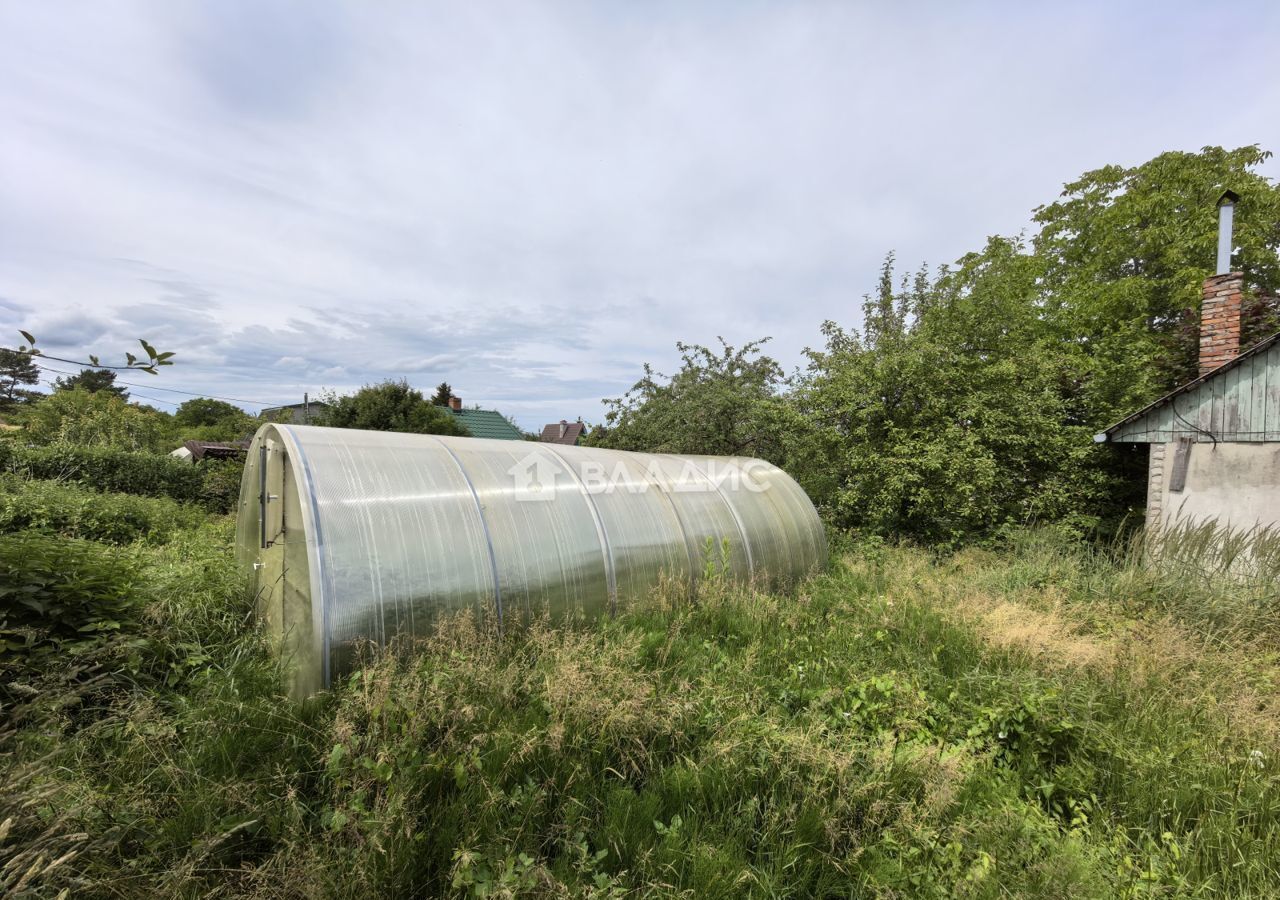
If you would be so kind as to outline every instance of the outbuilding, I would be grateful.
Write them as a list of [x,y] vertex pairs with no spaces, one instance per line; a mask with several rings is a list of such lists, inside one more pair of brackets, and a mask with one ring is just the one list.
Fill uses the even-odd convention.
[[1244,273],[1229,271],[1231,208],[1236,198],[1228,192],[1220,201],[1221,219],[1217,274],[1204,281],[1199,340],[1199,377],[1096,435],[1096,441],[1149,444],[1149,458],[1146,521],[1150,529],[1215,522],[1235,530],[1280,526],[1280,332],[1241,352],[1241,320],[1245,282]]

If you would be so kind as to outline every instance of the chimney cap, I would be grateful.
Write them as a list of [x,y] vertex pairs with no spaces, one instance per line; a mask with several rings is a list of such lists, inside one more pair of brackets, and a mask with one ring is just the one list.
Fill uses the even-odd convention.
[[1222,206],[1228,204],[1233,204],[1239,201],[1241,197],[1229,189],[1224,191],[1217,201],[1217,206]]

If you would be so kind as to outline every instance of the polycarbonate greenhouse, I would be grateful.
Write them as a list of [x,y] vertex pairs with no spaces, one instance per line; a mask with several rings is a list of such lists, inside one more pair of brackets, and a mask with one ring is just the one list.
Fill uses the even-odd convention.
[[795,482],[777,467],[755,459],[647,454],[536,443],[271,424],[260,428],[250,449],[241,492],[237,530],[238,557],[254,574],[259,613],[291,666],[294,694],[305,697],[351,666],[352,646],[363,638],[382,643],[398,633],[426,634],[439,615],[468,609],[490,614],[496,628],[548,611],[553,617],[613,614],[628,603],[643,600],[663,576],[694,585],[710,557],[735,577],[777,584],[801,577],[826,561],[825,535],[813,505]]

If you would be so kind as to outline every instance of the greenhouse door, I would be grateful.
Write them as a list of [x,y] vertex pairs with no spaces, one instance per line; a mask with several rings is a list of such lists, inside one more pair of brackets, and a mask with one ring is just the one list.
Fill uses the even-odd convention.
[[322,689],[323,684],[299,684],[298,680],[319,669],[314,663],[321,650],[313,628],[307,542],[296,479],[291,458],[281,443],[267,438],[258,449],[259,552],[255,586],[259,613],[290,674],[291,689],[300,697]]

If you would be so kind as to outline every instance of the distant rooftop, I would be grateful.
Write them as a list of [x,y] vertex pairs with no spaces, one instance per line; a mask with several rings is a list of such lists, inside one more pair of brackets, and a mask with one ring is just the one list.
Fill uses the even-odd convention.
[[468,430],[472,437],[503,440],[523,440],[526,436],[499,412],[495,410],[473,409],[449,409]]
[[576,445],[584,434],[586,426],[581,421],[571,422],[562,419],[559,423],[552,423],[544,426],[538,441],[545,443],[555,443],[569,445]]
[[315,417],[328,408],[329,404],[319,400],[310,400],[306,402],[267,408],[263,409],[261,414],[264,418],[281,420],[298,424],[310,424]]

